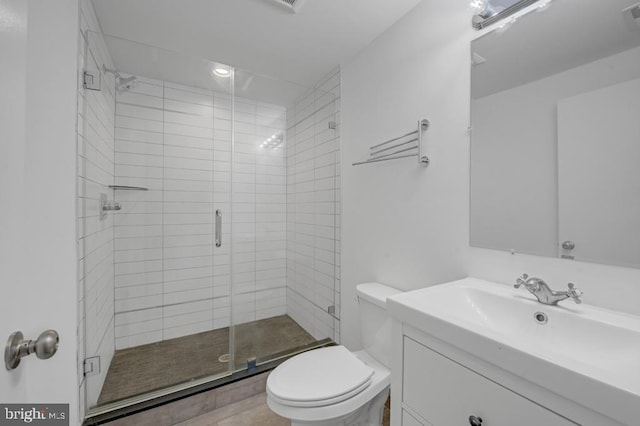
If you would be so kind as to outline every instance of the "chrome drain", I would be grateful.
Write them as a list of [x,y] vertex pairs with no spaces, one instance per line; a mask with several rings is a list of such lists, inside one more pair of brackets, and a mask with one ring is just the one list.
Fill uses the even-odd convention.
[[534,314],[534,318],[538,324],[545,324],[548,322],[548,318],[546,314],[542,312],[537,312]]
[[230,354],[222,354],[218,359],[219,362],[224,363],[228,363],[230,360]]

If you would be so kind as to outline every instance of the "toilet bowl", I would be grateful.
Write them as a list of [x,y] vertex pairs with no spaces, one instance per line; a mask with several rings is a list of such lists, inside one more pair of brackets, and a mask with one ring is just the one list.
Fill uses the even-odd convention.
[[366,283],[357,286],[364,350],[352,352],[343,346],[334,346],[313,350],[296,356],[284,362],[271,373],[267,380],[267,402],[272,411],[283,417],[291,419],[292,426],[302,425],[329,426],[381,425],[384,406],[389,394],[390,374],[388,363],[390,353],[391,321],[386,312],[386,298],[401,291],[376,283]]

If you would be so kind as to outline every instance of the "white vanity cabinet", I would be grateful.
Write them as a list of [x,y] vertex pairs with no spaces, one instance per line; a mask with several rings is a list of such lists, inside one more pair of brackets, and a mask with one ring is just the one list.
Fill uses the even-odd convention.
[[387,309],[393,319],[391,369],[392,426],[571,426],[640,426],[640,317],[625,315],[586,305],[547,306],[509,286],[470,278],[399,294],[387,299]]
[[577,424],[527,399],[467,368],[404,335],[403,339],[402,414],[401,425],[406,426],[426,425],[437,426],[542,426],[573,426]]

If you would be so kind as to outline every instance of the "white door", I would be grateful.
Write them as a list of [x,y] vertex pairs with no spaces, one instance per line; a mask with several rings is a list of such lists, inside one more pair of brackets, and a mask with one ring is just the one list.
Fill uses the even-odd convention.
[[633,267],[640,267],[640,178],[640,127],[637,122],[640,112],[640,78],[561,100],[558,104],[559,221],[559,242],[570,241],[576,243],[573,250],[561,250],[561,254],[572,256],[577,260]]
[[[15,327],[21,327],[21,317],[18,303],[25,296],[23,274],[25,264],[23,232],[24,222],[21,213],[24,203],[24,188],[23,169],[25,158],[26,125],[25,121],[26,105],[26,83],[27,39],[26,35],[27,3],[16,0],[0,0],[0,26],[0,49],[3,59],[0,68],[0,199],[0,261],[2,285],[1,290],[2,307],[0,311],[0,341],[3,345]],[[3,360],[0,376],[0,402],[15,402],[25,398],[28,386],[23,370],[10,373],[5,369]]]
[[[77,293],[75,253],[75,128],[77,73],[77,0],[52,1],[44,0],[0,0],[0,338],[3,360],[0,366],[0,404],[70,404],[70,425],[78,424],[78,387],[76,355]],[[33,355],[23,358],[18,368],[9,371],[4,365],[4,344],[13,331],[22,331],[26,339],[35,339],[45,329],[56,329],[61,336],[59,352],[50,360],[40,360]],[[0,410],[0,424],[6,412]]]

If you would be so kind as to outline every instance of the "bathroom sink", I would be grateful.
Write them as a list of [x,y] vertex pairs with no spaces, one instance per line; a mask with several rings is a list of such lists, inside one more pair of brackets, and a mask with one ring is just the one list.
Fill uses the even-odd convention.
[[534,296],[521,289],[472,278],[454,282],[400,294],[389,298],[387,303],[390,313],[399,320],[431,336],[509,372],[627,424],[634,418],[628,416],[629,408],[640,405],[640,317],[608,310],[584,304],[576,305],[571,300],[563,301],[557,307],[539,303]]

